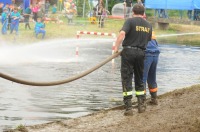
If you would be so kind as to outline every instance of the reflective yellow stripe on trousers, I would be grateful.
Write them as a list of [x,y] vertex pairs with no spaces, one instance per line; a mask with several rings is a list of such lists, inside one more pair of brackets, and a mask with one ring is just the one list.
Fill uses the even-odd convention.
[[127,92],[123,92],[123,96],[129,96],[133,94],[133,92],[131,91]]
[[136,91],[135,94],[138,95],[144,95],[145,93],[145,91]]

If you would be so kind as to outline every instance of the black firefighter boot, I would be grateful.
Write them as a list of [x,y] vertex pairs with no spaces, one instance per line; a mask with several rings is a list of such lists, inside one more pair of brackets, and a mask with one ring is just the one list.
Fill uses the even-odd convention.
[[153,105],[158,105],[157,97],[157,93],[155,92],[153,93],[151,93],[151,99],[150,104]]
[[128,100],[124,100],[125,108],[125,110],[124,115],[127,116],[132,116],[133,115],[132,104],[131,99],[126,99]]
[[146,108],[146,96],[144,95],[139,95],[138,97],[137,95],[138,105],[138,113],[142,113],[145,112]]

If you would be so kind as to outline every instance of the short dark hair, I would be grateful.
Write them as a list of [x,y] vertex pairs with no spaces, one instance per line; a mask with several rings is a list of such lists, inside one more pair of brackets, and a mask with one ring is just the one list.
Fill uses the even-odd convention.
[[132,12],[133,11],[135,15],[144,15],[144,10],[145,10],[143,5],[139,4],[134,4],[133,8]]

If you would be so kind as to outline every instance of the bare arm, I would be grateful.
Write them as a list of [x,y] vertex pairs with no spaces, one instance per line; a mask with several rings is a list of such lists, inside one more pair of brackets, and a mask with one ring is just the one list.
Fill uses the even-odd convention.
[[122,42],[125,37],[125,32],[124,31],[120,31],[120,32],[115,43],[115,50],[114,51],[115,53],[119,51],[118,50]]

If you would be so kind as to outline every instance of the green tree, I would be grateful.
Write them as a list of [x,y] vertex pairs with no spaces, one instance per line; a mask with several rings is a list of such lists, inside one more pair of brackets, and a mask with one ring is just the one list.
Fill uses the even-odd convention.
[[108,0],[108,8],[109,12],[111,12],[114,5],[121,2],[119,1],[121,0]]
[[84,16],[86,16],[90,10],[89,5],[89,0],[81,0],[76,0],[77,12],[78,16],[83,16],[83,15],[84,1],[85,1],[85,11],[84,9],[85,13]]
[[58,0],[49,0],[50,4],[52,5],[57,4]]

